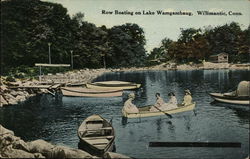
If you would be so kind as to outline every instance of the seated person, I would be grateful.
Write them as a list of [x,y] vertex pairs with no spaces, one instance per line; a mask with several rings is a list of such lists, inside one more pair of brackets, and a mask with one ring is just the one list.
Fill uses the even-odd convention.
[[131,93],[127,96],[129,97],[125,103],[124,104],[123,111],[127,112],[128,113],[139,113],[139,111],[137,107],[132,102],[133,99],[134,101],[135,95],[134,93]]
[[191,104],[192,104],[192,100],[191,93],[188,89],[186,91],[185,89],[185,94],[182,104],[184,106]]
[[150,111],[159,111],[159,108],[161,111],[161,107],[165,104],[164,100],[160,97],[160,93],[157,93],[155,94],[156,98],[156,104],[155,102],[154,106],[151,106]]
[[174,93],[172,92],[171,92],[167,95],[171,98],[170,99],[167,103],[163,105],[162,110],[167,110],[174,109],[178,107],[177,104],[177,100]]

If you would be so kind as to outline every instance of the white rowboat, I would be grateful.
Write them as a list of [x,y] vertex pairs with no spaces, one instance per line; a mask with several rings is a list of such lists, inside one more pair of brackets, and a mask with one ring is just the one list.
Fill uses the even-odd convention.
[[122,96],[123,92],[122,90],[98,90],[86,88],[80,87],[61,87],[62,94],[65,96],[82,97],[113,97]]
[[190,111],[194,109],[196,104],[197,103],[192,103],[192,104],[184,106],[179,105],[178,108],[173,109],[169,110],[161,111],[156,111],[152,112],[148,110],[152,107],[150,106],[138,107],[139,111],[139,113],[129,113],[125,112],[122,108],[122,111],[123,117],[130,118],[136,118],[149,117],[165,115],[167,114],[165,113],[170,114],[174,114],[182,112]]

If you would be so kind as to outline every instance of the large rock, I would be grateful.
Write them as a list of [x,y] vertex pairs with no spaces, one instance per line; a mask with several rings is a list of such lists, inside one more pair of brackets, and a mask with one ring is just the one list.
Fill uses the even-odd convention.
[[18,95],[18,91],[11,90],[10,92],[10,96],[11,94],[14,98],[15,97]]
[[88,153],[84,151],[78,149],[74,149],[62,146],[56,146],[53,150],[53,156],[52,154],[51,158],[60,158],[64,159],[65,158],[93,158],[92,155],[91,155]]
[[7,90],[7,86],[5,85],[1,85],[0,87],[0,91],[3,92],[5,92]]
[[54,147],[53,145],[43,140],[39,139],[40,140],[36,140],[31,142],[26,143],[29,145],[29,152],[36,153],[40,153],[47,158],[49,158],[51,155],[52,150]]
[[5,96],[4,97],[8,103],[9,104],[14,104],[12,105],[17,104],[17,102],[15,98],[15,96],[14,98],[11,94],[7,93],[3,95]]
[[45,158],[45,157],[38,153],[34,153],[34,154],[21,150],[17,149],[11,149],[7,150],[2,153],[2,157],[7,158]]
[[22,140],[21,139],[21,138],[14,136],[13,139],[14,140],[12,144],[12,147],[16,149],[24,150],[25,151],[30,152],[30,148],[28,144]]
[[130,157],[120,154],[112,152],[106,152],[103,157],[105,159],[132,159]]
[[16,95],[16,99],[18,102],[22,102],[26,100],[26,97],[24,96],[18,95],[17,97]]
[[14,132],[5,128],[0,124],[0,136],[1,136],[5,134],[9,134],[14,135]]
[[2,105],[7,105],[8,103],[1,94],[0,96],[0,107],[4,106]]

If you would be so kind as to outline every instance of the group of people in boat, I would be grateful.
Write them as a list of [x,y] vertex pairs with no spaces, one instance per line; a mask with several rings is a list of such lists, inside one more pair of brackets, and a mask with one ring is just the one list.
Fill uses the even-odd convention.
[[[151,112],[164,111],[173,109],[178,108],[178,105],[177,100],[174,93],[172,92],[171,92],[167,95],[169,96],[169,100],[167,103],[161,98],[160,93],[156,93],[155,95],[156,97],[156,101],[154,105],[150,107],[149,111]],[[130,93],[127,100],[124,104],[123,110],[127,112],[128,113],[139,113],[139,110],[136,105],[135,105],[131,102],[135,99],[135,95],[134,93]],[[192,103],[192,98],[191,93],[188,89],[186,90],[185,91],[185,95],[181,104],[183,106],[184,106],[188,105]]]

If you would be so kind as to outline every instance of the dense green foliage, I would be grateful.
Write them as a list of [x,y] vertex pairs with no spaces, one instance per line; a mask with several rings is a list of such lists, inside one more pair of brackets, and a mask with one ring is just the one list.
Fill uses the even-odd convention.
[[166,61],[170,60],[181,63],[192,62],[199,62],[204,59],[207,60],[210,55],[218,54],[224,52],[229,54],[229,62],[250,62],[250,26],[245,30],[241,30],[239,24],[232,22],[231,24],[227,24],[213,28],[197,29],[192,28],[186,29],[181,29],[181,34],[177,41],[171,41],[170,39],[166,38],[162,40],[162,45],[158,48],[154,48],[149,56],[149,60],[156,59],[164,59]]
[[[60,4],[53,3],[36,0],[6,0],[1,2],[1,74],[11,74],[21,76],[23,72],[30,75],[37,74],[38,68],[34,68],[34,63],[49,63],[49,47],[51,54],[51,61],[53,64],[57,63],[70,64],[73,56],[74,68],[124,67],[139,66],[143,66],[148,61],[164,62],[168,61],[183,62],[198,62],[204,59],[208,59],[210,55],[224,52],[228,53],[230,62],[250,62],[250,25],[246,30],[242,30],[238,24],[234,22],[213,28],[197,29],[192,28],[186,29],[181,29],[181,33],[177,41],[173,41],[167,38],[163,39],[159,48],[154,48],[147,58],[144,46],[146,42],[143,29],[136,24],[129,23],[109,28],[105,26],[98,27],[84,20],[84,13],[78,13],[71,17],[67,14],[67,9]],[[51,68],[47,72],[58,71]]]
[[126,24],[119,26],[115,26],[109,29],[104,26],[100,27],[97,27],[93,24],[84,21],[84,13],[78,13],[72,17],[68,16],[67,9],[60,4],[45,2],[38,0],[8,0],[6,1],[1,1],[1,38],[2,42],[1,55],[1,73],[7,73],[11,71],[11,68],[16,68],[22,66],[27,67],[33,67],[35,63],[49,63],[49,44],[50,42],[51,63],[71,63],[71,52],[73,52],[74,68],[92,68],[124,66],[128,67],[142,65],[146,57],[146,52],[144,48],[145,42],[144,32],[137,24]]

